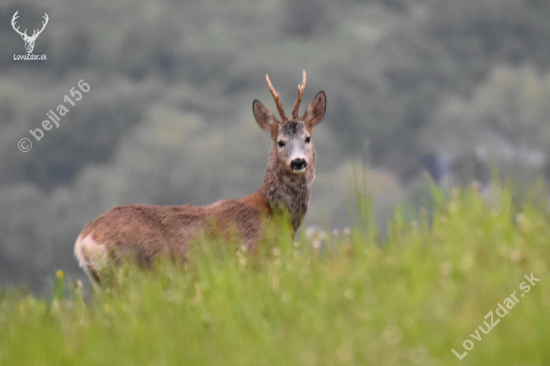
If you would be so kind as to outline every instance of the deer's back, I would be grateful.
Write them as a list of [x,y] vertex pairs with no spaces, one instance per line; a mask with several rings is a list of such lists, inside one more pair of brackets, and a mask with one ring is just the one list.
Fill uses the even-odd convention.
[[228,238],[235,234],[251,251],[255,246],[257,241],[262,234],[262,219],[271,216],[271,210],[262,196],[257,193],[243,198],[224,200],[205,206],[193,206],[188,204],[181,206],[131,205],[115,207],[100,216],[86,227],[78,237],[75,250],[77,256],[84,267],[95,259],[105,261],[106,256],[116,261],[125,256],[136,257],[139,262],[149,263],[157,254],[162,253],[185,258],[190,244],[195,240],[218,236]]

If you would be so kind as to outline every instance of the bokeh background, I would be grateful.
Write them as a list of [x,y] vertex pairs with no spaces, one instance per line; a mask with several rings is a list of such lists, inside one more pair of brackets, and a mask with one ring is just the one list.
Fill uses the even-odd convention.
[[[206,204],[220,199],[248,195],[260,186],[271,142],[270,137],[255,124],[250,107],[257,98],[275,109],[264,79],[268,72],[287,109],[291,108],[304,68],[308,75],[302,110],[320,89],[327,93],[327,115],[312,135],[319,158],[310,209],[304,227],[345,228],[353,219],[354,177],[359,179],[371,197],[381,228],[397,203],[417,208],[428,204],[428,188],[432,179],[446,187],[477,183],[483,188],[491,180],[491,166],[501,179],[511,179],[517,187],[527,187],[538,179],[550,179],[550,121],[550,2],[543,0],[205,0],[139,1],[53,0],[37,2],[1,0],[0,5],[0,286],[24,285],[37,293],[48,293],[56,269],[66,270],[73,279],[84,278],[73,256],[74,239],[87,223],[112,206],[130,203],[175,204]],[[40,29],[45,11],[50,21],[37,39],[33,54],[48,56],[46,61],[15,61],[13,55],[26,54],[21,37],[12,29],[11,18],[18,9],[20,29]],[[46,132],[39,142],[28,131],[41,127],[47,112],[63,103],[69,110],[58,127]],[[91,87],[73,107],[63,99],[83,79]],[[16,147],[20,138],[30,138],[33,150],[23,153]]]

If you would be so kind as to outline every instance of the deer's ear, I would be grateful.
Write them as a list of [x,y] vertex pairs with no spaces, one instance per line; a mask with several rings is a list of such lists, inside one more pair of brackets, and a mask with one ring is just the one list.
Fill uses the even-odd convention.
[[273,140],[277,140],[278,128],[278,124],[279,124],[278,120],[274,117],[272,112],[263,105],[258,99],[253,102],[253,113],[256,121],[259,126],[263,129],[269,132]]
[[323,118],[325,114],[326,108],[326,94],[322,91],[317,94],[312,102],[308,105],[305,118],[305,122],[310,130],[318,124]]

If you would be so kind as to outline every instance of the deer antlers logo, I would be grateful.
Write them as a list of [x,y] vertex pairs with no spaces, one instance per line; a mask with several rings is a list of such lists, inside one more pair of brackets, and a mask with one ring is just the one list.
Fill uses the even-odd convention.
[[25,43],[26,53],[31,54],[34,48],[36,39],[41,33],[47,25],[49,18],[46,12],[44,16],[45,21],[41,23],[43,24],[42,29],[38,30],[35,29],[32,35],[30,36],[27,35],[26,30],[22,33],[19,29],[19,26],[16,27],[16,20],[19,16],[17,10],[12,18],[11,24],[14,30],[19,34],[20,34]]

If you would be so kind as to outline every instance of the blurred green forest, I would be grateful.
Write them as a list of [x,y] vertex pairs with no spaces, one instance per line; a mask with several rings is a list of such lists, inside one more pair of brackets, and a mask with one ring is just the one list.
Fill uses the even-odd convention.
[[[501,176],[524,186],[541,177],[550,179],[550,126],[547,120],[550,104],[550,3],[543,0],[345,0],[334,2],[326,0],[140,1],[52,0],[40,2],[6,0],[0,7],[0,284],[5,285],[24,284],[38,293],[52,284],[48,280],[57,269],[64,269],[74,278],[84,278],[73,256],[74,239],[87,223],[112,206],[129,203],[202,204],[252,193],[261,184],[271,138],[257,127],[251,112],[251,102],[257,98],[274,107],[264,79],[267,72],[287,107],[294,101],[303,68],[308,74],[304,105],[321,89],[328,95],[327,115],[313,135],[318,158],[316,179],[306,225],[341,227],[350,225],[350,205],[354,196],[353,176],[362,178],[380,222],[384,222],[397,202],[409,202],[415,206],[429,205],[425,198],[429,180],[424,167],[428,165],[433,176],[455,186],[486,180],[493,165]],[[51,20],[36,41],[34,55],[47,54],[47,61],[16,61],[13,54],[25,54],[24,43],[9,23],[18,9],[20,29],[39,29],[45,11]],[[38,142],[28,132],[40,127],[48,111],[64,103],[71,111]],[[81,79],[91,87],[73,107],[63,101]],[[16,146],[22,137],[32,140],[32,150],[23,154]]]

